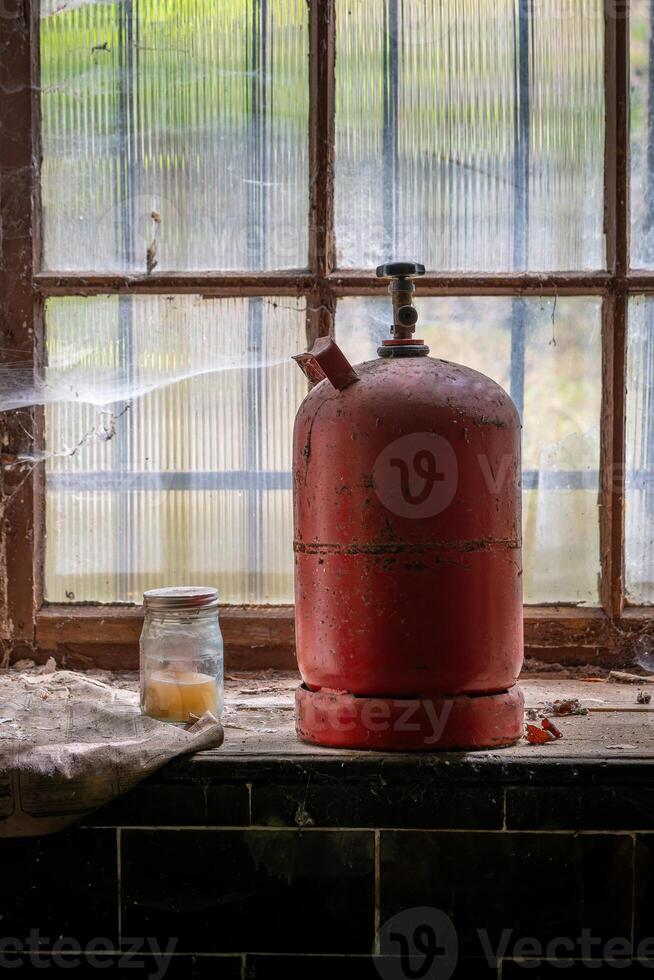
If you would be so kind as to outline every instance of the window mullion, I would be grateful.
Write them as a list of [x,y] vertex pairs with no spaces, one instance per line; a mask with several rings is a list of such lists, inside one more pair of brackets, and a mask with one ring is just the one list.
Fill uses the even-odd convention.
[[[20,369],[21,384],[30,383],[35,389],[43,365],[42,301],[32,292],[32,274],[40,259],[39,210],[39,177],[36,162],[39,158],[39,110],[36,80],[38,69],[37,2],[12,5],[12,11],[0,18],[0,131],[4,134],[0,142],[0,211],[3,231],[0,279],[0,327],[2,331],[1,360],[13,370]],[[2,422],[3,437],[1,483],[3,577],[5,584],[1,601],[6,634],[17,645],[33,642],[36,612],[42,602],[43,532],[43,467],[38,461],[43,445],[43,410],[38,407],[26,407],[5,413]]]
[[331,285],[328,279],[334,264],[334,189],[335,19],[334,0],[314,0],[310,5],[310,100],[309,123],[309,266],[313,279],[313,286],[307,301],[307,342],[310,347],[316,337],[328,334],[333,330],[334,302]]
[[626,385],[626,345],[628,298],[627,279],[629,268],[629,171],[630,146],[629,87],[630,40],[628,4],[617,6],[613,0],[605,0],[605,94],[606,116],[605,175],[605,225],[607,264],[611,274],[610,291],[604,302],[603,343],[603,374],[601,452],[600,544],[601,566],[601,601],[605,612],[612,617],[620,617],[624,604],[624,488]]

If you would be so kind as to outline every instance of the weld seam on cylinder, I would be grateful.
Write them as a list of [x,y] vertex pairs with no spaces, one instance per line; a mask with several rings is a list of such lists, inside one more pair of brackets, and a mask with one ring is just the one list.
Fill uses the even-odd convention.
[[481,539],[466,541],[449,541],[405,543],[392,543],[376,544],[372,543],[352,544],[322,543],[309,543],[294,541],[293,548],[295,553],[304,554],[338,554],[347,555],[370,554],[374,555],[417,554],[439,551],[450,551],[479,552],[498,547],[507,550],[521,548],[521,541],[514,539]]

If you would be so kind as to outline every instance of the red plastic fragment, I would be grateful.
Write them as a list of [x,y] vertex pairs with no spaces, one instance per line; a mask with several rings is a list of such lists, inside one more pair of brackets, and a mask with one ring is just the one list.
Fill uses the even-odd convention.
[[553,736],[545,730],[534,725],[529,724],[526,727],[525,737],[530,744],[543,744],[553,740]]
[[548,732],[550,732],[556,740],[557,739],[562,738],[562,733],[548,718],[544,718],[542,722],[542,728]]
[[529,724],[526,726],[525,737],[530,744],[545,744],[563,737],[561,732],[548,718],[544,718],[541,723],[541,727]]

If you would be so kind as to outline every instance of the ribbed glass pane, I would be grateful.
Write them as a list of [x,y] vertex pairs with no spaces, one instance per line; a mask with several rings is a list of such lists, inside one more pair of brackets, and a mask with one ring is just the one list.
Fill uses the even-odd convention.
[[626,471],[626,546],[625,581],[627,596],[634,604],[654,604],[654,298],[637,297],[630,302],[628,344]]
[[144,271],[156,260],[158,270],[257,269],[304,267],[307,261],[308,174],[307,163],[308,74],[307,61],[307,4],[302,0],[117,0],[113,2],[41,0],[41,49],[43,140],[43,191],[46,268],[68,270]]
[[[483,298],[423,298],[418,301],[420,313],[419,333],[436,356],[469,366],[490,376],[510,392],[523,418],[523,475],[524,599],[526,603],[564,602],[596,605],[598,600],[599,544],[598,494],[600,402],[601,398],[601,300],[574,297],[518,299],[487,297]],[[337,308],[337,341],[355,362],[375,357],[377,344],[389,334],[389,303],[383,298],[342,299]]]
[[601,268],[604,263],[602,230],[604,125],[603,0],[357,0],[337,0],[336,149],[336,219],[338,264],[344,267],[369,267],[392,257],[420,260],[433,270],[503,271]]
[[143,589],[171,584],[216,584],[225,602],[292,602],[291,432],[295,411],[306,390],[304,378],[290,357],[305,348],[304,301],[291,298],[210,299],[193,296],[103,296],[92,298],[52,298],[47,305],[47,369],[45,394],[47,431],[47,524],[46,593],[49,601],[140,601]]
[[632,182],[631,195],[631,265],[635,268],[654,268],[654,52],[651,47],[654,42],[654,4],[649,0],[631,0],[631,128],[632,132],[631,149]]

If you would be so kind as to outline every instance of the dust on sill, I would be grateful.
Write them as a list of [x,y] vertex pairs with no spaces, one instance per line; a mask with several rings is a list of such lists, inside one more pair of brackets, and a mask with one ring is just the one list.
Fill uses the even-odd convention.
[[[553,669],[555,665],[537,665],[519,679],[525,694],[526,708],[538,711],[547,702],[576,698],[588,710],[588,714],[556,717],[556,724],[564,737],[544,745],[530,745],[524,740],[510,748],[478,751],[468,754],[478,760],[484,756],[509,760],[583,758],[628,759],[654,758],[654,696],[650,705],[638,704],[639,683],[617,683],[608,680],[608,672],[589,667]],[[225,705],[223,717],[225,744],[218,751],[221,756],[289,756],[325,755],[342,758],[349,754],[369,757],[375,753],[320,748],[302,743],[297,738],[294,727],[294,693],[299,681],[297,673],[289,671],[264,670],[227,673],[225,679]],[[139,690],[138,673],[131,671],[111,671],[95,669],[87,671],[89,676],[131,691]],[[23,660],[9,669],[31,669],[40,672],[48,668]],[[642,688],[654,694],[654,676],[642,678]]]

